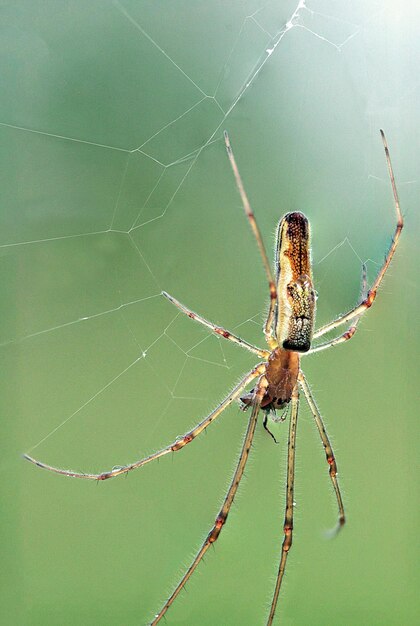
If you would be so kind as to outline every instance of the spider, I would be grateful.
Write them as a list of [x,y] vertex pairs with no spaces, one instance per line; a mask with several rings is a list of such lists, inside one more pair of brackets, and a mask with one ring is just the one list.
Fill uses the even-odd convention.
[[[315,331],[314,326],[316,297],[313,285],[310,249],[310,227],[307,218],[300,212],[287,213],[278,225],[275,247],[275,277],[273,275],[260,232],[242,182],[227,132],[224,133],[226,149],[245,212],[258,245],[268,282],[270,298],[269,310],[263,330],[269,349],[260,349],[221,327],[217,326],[186,307],[166,292],[161,292],[172,304],[189,317],[205,326],[217,335],[237,344],[262,359],[211,413],[190,431],[164,448],[138,461],[98,474],[83,474],[50,466],[25,454],[27,460],[44,469],[70,477],[97,480],[104,480],[127,473],[167,454],[181,450],[201,434],[234,400],[241,400],[243,410],[251,409],[246,433],[235,471],[223,503],[212,526],[194,559],[173,592],[153,619],[150,625],[155,626],[167,612],[196,569],[211,545],[216,542],[226,521],[246,466],[260,411],[264,411],[263,425],[269,433],[266,420],[280,410],[290,409],[288,445],[286,497],[282,544],[274,592],[267,621],[268,626],[273,622],[288,555],[292,544],[295,455],[299,400],[299,391],[302,390],[313,416],[324,448],[338,509],[337,531],[345,524],[345,513],[337,477],[337,466],[332,447],[320,413],[300,364],[301,354],[310,354],[336,346],[354,337],[360,317],[373,305],[379,287],[395,252],[403,225],[403,221],[386,137],[380,130],[393,194],[397,220],[394,236],[384,261],[371,287],[367,290],[366,271],[363,265],[362,292],[360,302],[349,311]],[[348,328],[341,335],[312,347],[311,342],[345,324]],[[252,390],[243,396],[243,391],[252,381],[256,381]]]

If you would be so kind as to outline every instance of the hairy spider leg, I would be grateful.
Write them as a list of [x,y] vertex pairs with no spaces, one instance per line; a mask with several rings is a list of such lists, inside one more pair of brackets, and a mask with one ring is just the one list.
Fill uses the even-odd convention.
[[225,144],[230,163],[233,171],[237,187],[241,197],[243,207],[258,245],[260,253],[266,274],[269,286],[270,302],[268,315],[264,327],[264,332],[267,342],[271,349],[277,347],[277,341],[273,338],[272,330],[275,308],[277,301],[277,289],[271,269],[271,265],[268,259],[261,233],[250,205],[236,162],[227,131],[224,131],[224,136]]
[[260,363],[249,372],[223,401],[201,422],[196,427],[161,450],[154,453],[144,458],[124,466],[119,466],[111,470],[97,474],[81,473],[54,467],[35,459],[27,454],[23,455],[25,459],[39,467],[50,471],[70,477],[75,478],[98,480],[106,480],[128,472],[143,466],[152,461],[172,452],[178,451],[195,439],[199,435],[236,399],[239,397],[246,386],[259,375],[265,371],[265,363]]
[[295,453],[296,449],[296,437],[298,416],[299,400],[299,396],[298,385],[296,384],[293,390],[291,402],[291,412],[289,428],[288,448],[287,471],[286,502],[283,531],[284,537],[282,545],[280,562],[276,580],[275,588],[267,622],[267,626],[272,625],[278,601],[279,594],[286,566],[287,558],[289,552],[292,544],[293,528],[294,500]]
[[189,309],[172,296],[163,290],[161,294],[182,312],[192,319],[200,323],[210,329],[215,334],[233,342],[255,354],[256,354],[261,358],[268,358],[270,352],[259,348],[246,341],[227,330],[216,325]]
[[[356,332],[358,324],[362,316],[363,315],[359,315],[348,328],[343,334],[328,341],[320,344],[311,349],[306,353],[307,355],[311,354],[333,347],[342,343],[344,343],[352,338]],[[361,292],[361,300],[365,299],[367,295],[367,273],[366,266],[363,262],[362,267]]]
[[264,375],[259,380],[256,389],[254,402],[251,415],[248,423],[248,427],[234,475],[222,506],[218,514],[212,527],[193,561],[171,595],[151,623],[151,626],[155,626],[166,613],[188,581],[209,548],[218,538],[225,523],[245,469],[254,435],[261,402],[267,387],[267,381]]
[[302,388],[318,429],[325,452],[327,462],[329,466],[329,474],[334,490],[338,507],[338,522],[332,534],[336,534],[345,523],[345,514],[343,502],[337,478],[337,466],[333,450],[325,427],[319,410],[317,406],[306,379],[302,371],[299,372],[299,383]]
[[314,333],[313,337],[317,338],[329,332],[337,327],[362,315],[371,307],[376,297],[378,289],[395,253],[403,226],[403,217],[401,212],[399,199],[395,181],[395,178],[391,162],[388,144],[383,130],[380,131],[384,147],[389,176],[391,183],[397,219],[397,223],[390,247],[386,256],[384,262],[379,271],[372,286],[363,300],[351,310],[333,321],[323,326]]

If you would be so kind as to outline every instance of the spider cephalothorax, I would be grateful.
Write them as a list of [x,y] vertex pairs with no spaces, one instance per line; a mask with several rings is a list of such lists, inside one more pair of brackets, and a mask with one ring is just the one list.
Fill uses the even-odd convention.
[[[268,383],[266,390],[261,402],[261,408],[269,412],[284,409],[291,399],[293,390],[297,382],[299,371],[299,356],[297,352],[281,349],[283,348],[275,348],[270,354],[266,363],[264,375]],[[255,396],[255,388],[240,398],[245,408],[249,407],[254,402]]]

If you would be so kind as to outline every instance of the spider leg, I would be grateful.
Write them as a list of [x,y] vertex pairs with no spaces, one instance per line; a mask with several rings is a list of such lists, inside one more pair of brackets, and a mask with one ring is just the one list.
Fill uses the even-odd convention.
[[261,403],[268,384],[264,376],[262,376],[257,386],[252,412],[248,424],[247,431],[234,475],[222,506],[211,529],[190,566],[167,601],[165,603],[159,612],[154,618],[150,626],[155,626],[167,612],[196,569],[202,559],[211,545],[217,540],[222,529],[225,523],[245,469],[246,464],[253,439]]
[[[357,329],[358,323],[362,315],[359,315],[354,321],[342,335],[320,344],[311,349],[306,353],[302,356],[305,356],[330,348],[345,342],[351,339],[354,335]],[[362,300],[366,298],[367,294],[367,277],[366,266],[363,262],[362,267],[361,296]]]
[[271,626],[274,618],[280,590],[286,566],[287,557],[291,547],[292,543],[294,503],[294,485],[296,437],[299,402],[299,392],[297,383],[292,393],[288,446],[287,478],[286,497],[286,504],[284,524],[284,536],[279,567],[272,601],[269,616],[267,622],[267,626]]
[[162,295],[170,301],[174,305],[185,314],[192,319],[202,324],[208,328],[214,333],[231,341],[252,352],[262,358],[268,358],[270,352],[254,346],[241,338],[222,328],[217,326],[186,307],[172,296],[163,290]]
[[270,263],[268,259],[261,234],[253,212],[250,205],[235,159],[227,131],[224,131],[224,138],[227,152],[234,175],[237,187],[241,197],[243,207],[258,245],[260,253],[268,281],[270,297],[270,304],[267,319],[264,327],[264,331],[267,342],[271,348],[277,347],[277,342],[273,339],[271,330],[273,322],[275,307],[277,300],[277,288],[272,273]]
[[354,324],[347,329],[343,334],[335,338],[324,343],[322,343],[312,348],[306,353],[304,353],[304,357],[315,353],[335,346],[345,342],[351,339],[354,335],[357,329],[357,324],[359,320],[357,320]]
[[333,532],[335,535],[345,523],[345,515],[343,503],[337,477],[337,467],[332,447],[319,410],[313,397],[306,379],[302,371],[300,371],[299,378],[299,383],[301,386],[316,423],[325,451],[327,462],[329,466],[329,473],[335,493],[337,502],[339,515],[337,525]]
[[355,319],[366,312],[372,305],[377,295],[377,291],[388,268],[395,252],[403,226],[403,220],[392,166],[390,158],[388,145],[383,131],[381,130],[381,135],[384,146],[386,160],[392,188],[397,219],[397,223],[393,238],[389,250],[372,286],[367,293],[364,299],[355,307],[345,314],[314,332],[313,338],[317,338],[329,332],[340,325]]
[[266,366],[265,363],[260,363],[249,372],[223,401],[202,421],[190,431],[175,441],[164,448],[140,460],[134,462],[128,465],[116,467],[109,471],[98,474],[86,474],[58,468],[48,465],[26,454],[23,455],[25,459],[41,468],[70,477],[97,480],[105,480],[128,472],[143,466],[152,461],[172,452],[176,452],[192,441],[206,429],[234,400],[238,398],[245,387],[254,379],[259,375],[263,374]]

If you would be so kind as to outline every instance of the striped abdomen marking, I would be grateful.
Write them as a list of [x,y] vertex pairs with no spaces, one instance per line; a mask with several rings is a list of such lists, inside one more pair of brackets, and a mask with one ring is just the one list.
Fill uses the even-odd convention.
[[285,215],[280,222],[277,233],[276,248],[276,257],[277,303],[275,319],[275,331],[279,346],[287,350],[305,352],[309,350],[313,332],[315,312],[315,293],[313,288],[310,252],[310,229],[308,219],[300,212],[293,212]]

